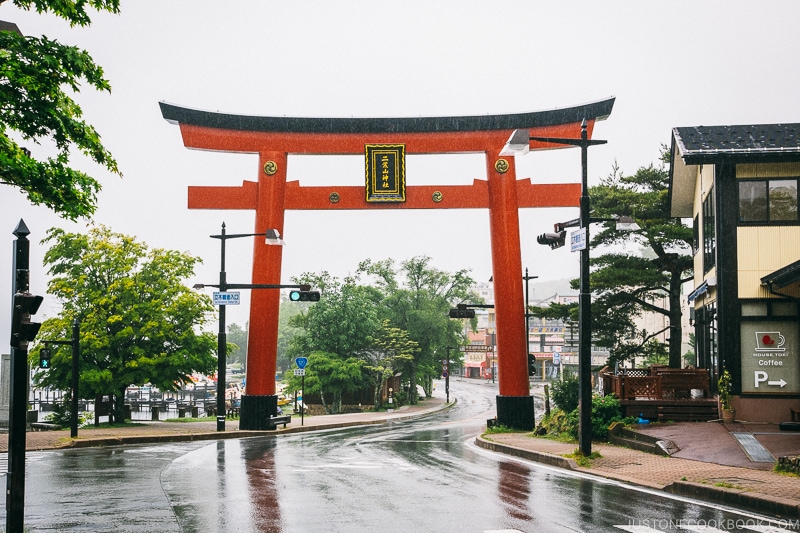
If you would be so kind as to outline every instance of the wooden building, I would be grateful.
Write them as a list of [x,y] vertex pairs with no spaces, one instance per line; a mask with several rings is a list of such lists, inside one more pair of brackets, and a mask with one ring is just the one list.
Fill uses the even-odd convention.
[[800,176],[800,124],[767,124],[761,125],[679,127],[672,130],[669,202],[672,216],[691,220],[694,228],[694,289],[688,296],[696,340],[697,366],[708,370],[712,392],[723,369],[733,376],[736,419],[746,421],[780,422],[790,420],[800,408],[800,224],[797,195]]

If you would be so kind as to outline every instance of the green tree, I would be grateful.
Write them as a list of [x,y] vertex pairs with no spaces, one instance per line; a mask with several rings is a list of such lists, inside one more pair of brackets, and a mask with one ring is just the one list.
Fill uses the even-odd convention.
[[[0,183],[15,187],[25,192],[33,205],[43,204],[65,218],[73,220],[91,215],[96,210],[96,196],[101,187],[95,178],[69,166],[70,151],[76,149],[113,173],[121,175],[115,160],[102,144],[97,131],[83,120],[81,108],[68,94],[79,92],[83,82],[101,91],[110,91],[110,84],[104,77],[102,68],[95,64],[87,52],[44,37],[29,37],[10,30],[0,32]],[[86,26],[91,22],[85,8],[89,6],[114,13],[119,11],[119,0],[64,0],[54,1],[32,0],[13,0],[13,4],[22,9],[35,9],[39,12],[51,12],[65,19],[72,25]],[[54,144],[58,155],[42,160],[35,159],[29,147],[20,146],[13,136],[25,143],[39,144],[46,139]]]
[[461,345],[462,322],[448,319],[448,312],[455,304],[472,298],[474,304],[477,299],[468,292],[474,282],[465,269],[452,274],[433,268],[429,256],[419,256],[402,262],[399,271],[391,259],[374,262],[366,259],[358,266],[358,271],[372,276],[375,281],[374,286],[381,294],[381,319],[388,319],[392,326],[408,332],[409,338],[418,344],[419,350],[408,366],[404,376],[408,384],[408,401],[412,404],[417,404],[417,385],[421,385],[427,396],[432,394],[432,380],[441,374],[441,357],[435,354],[446,354],[446,347]]
[[283,298],[280,305],[278,332],[277,357],[276,363],[279,370],[285,370],[293,367],[293,361],[290,351],[290,346],[293,338],[302,333],[301,329],[291,325],[294,317],[300,314],[309,307],[310,304],[303,302],[291,302],[287,298]]
[[226,356],[226,361],[230,364],[237,364],[241,365],[243,369],[246,368],[246,358],[248,338],[248,327],[243,328],[236,323],[232,323],[227,328],[227,332],[228,352]]
[[632,216],[641,229],[633,232],[618,232],[610,225],[593,234],[591,247],[612,246],[628,242],[638,243],[643,251],[636,253],[610,252],[592,258],[593,332],[599,343],[612,348],[612,362],[626,359],[639,354],[651,339],[662,332],[637,331],[632,320],[646,311],[667,315],[669,323],[669,367],[680,367],[682,330],[680,301],[682,284],[692,278],[693,260],[691,252],[692,229],[670,215],[668,200],[668,173],[664,165],[670,156],[663,145],[661,161],[658,166],[651,165],[641,168],[632,176],[623,176],[617,168],[598,186],[589,188],[593,217]]
[[[194,372],[211,373],[216,365],[216,336],[211,333],[200,333],[202,327],[214,318],[215,310],[209,298],[190,289],[182,282],[192,275],[198,259],[183,253],[161,249],[152,249],[128,236],[114,233],[102,226],[91,229],[87,234],[67,233],[60,229],[51,229],[43,242],[51,244],[43,259],[51,276],[47,293],[54,295],[62,305],[61,314],[43,323],[38,339],[62,339],[71,337],[71,323],[78,318],[81,328],[80,345],[81,353],[80,392],[83,399],[105,394],[115,399],[113,419],[124,420],[124,394],[128,386],[152,383],[162,390],[177,390]],[[69,388],[71,371],[69,350],[61,350],[53,356],[51,369],[37,374],[37,384],[65,390]],[[37,348],[30,353],[32,362],[38,358]]]
[[[304,313],[294,316],[290,321],[291,326],[299,328],[303,331],[291,339],[288,354],[291,359],[302,356],[309,357],[309,366],[306,376],[306,391],[320,394],[327,413],[340,413],[342,394],[358,389],[364,385],[362,373],[364,364],[360,357],[372,347],[372,339],[380,327],[375,291],[359,285],[357,277],[348,277],[341,281],[324,271],[321,275],[305,274],[293,281],[310,284],[320,289],[321,295],[320,301],[312,304],[303,304],[308,307]],[[290,379],[290,386],[296,387],[296,382]]]
[[370,377],[374,388],[374,406],[376,410],[380,408],[381,400],[381,393],[387,380],[403,367],[413,363],[415,354],[420,350],[416,342],[409,339],[408,332],[395,327],[391,327],[388,320],[384,320],[380,330],[374,340],[374,348],[365,352],[361,357],[365,362],[365,369]]
[[[364,385],[364,362],[356,357],[343,358],[336,354],[319,351],[315,351],[308,354],[308,364],[306,368],[304,396],[311,394],[319,395],[326,414],[336,414],[342,412],[342,398],[345,393],[359,391]],[[289,390],[301,390],[301,377],[291,376],[288,381]]]

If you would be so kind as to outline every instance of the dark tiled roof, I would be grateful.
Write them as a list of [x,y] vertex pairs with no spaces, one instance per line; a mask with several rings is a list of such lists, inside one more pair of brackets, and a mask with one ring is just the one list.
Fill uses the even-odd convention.
[[579,123],[583,120],[604,119],[612,112],[615,97],[574,107],[518,114],[443,117],[360,118],[311,118],[254,116],[219,113],[192,109],[163,102],[159,103],[164,118],[169,122],[243,131],[330,133],[438,132],[524,129],[538,126]]
[[779,289],[800,281],[800,261],[796,261],[769,274],[761,278],[762,284],[770,286]]
[[800,157],[800,124],[767,124],[755,125],[678,127],[672,130],[680,156],[686,164],[695,164],[716,163],[728,160],[733,161],[776,161]]

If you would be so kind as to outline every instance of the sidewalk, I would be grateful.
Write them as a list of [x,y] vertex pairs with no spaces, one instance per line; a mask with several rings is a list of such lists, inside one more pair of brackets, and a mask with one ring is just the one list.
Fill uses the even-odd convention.
[[[270,435],[336,428],[359,425],[380,424],[390,421],[417,418],[448,408],[444,398],[428,398],[420,401],[417,405],[403,406],[393,412],[372,412],[318,416],[304,416],[302,422],[300,415],[292,415],[292,420],[284,429],[281,425],[277,430],[247,431],[238,429],[239,419],[227,419],[224,432],[217,432],[215,418],[205,422],[138,422],[134,425],[125,427],[97,428],[92,427],[80,428],[76,439],[70,439],[70,430],[42,431],[27,431],[26,436],[26,447],[29,451],[132,444],[237,438],[266,435]],[[0,453],[8,451],[8,435],[0,435]]]
[[753,462],[731,433],[750,433],[775,457],[800,454],[800,432],[780,432],[777,427],[764,424],[732,424],[727,426],[717,422],[680,423],[639,426],[639,432],[671,441],[681,450],[671,456],[662,456],[605,443],[593,443],[592,451],[601,454],[587,467],[581,467],[573,459],[565,457],[576,452],[577,444],[560,442],[532,436],[528,433],[499,433],[478,437],[476,444],[484,448],[563,468],[726,505],[739,509],[792,519],[800,518],[800,477],[780,474],[773,471],[773,462]]

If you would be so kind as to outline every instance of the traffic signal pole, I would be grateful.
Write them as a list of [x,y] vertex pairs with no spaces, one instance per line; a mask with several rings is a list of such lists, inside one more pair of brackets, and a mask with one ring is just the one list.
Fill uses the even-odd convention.
[[30,232],[22,219],[13,233],[17,237],[13,246],[13,267],[14,277],[12,289],[12,312],[10,378],[10,407],[8,445],[8,462],[6,508],[6,532],[11,533],[22,533],[24,520],[25,472],[25,458],[29,370],[27,358],[28,352],[28,341],[32,340],[38,330],[38,325],[30,323],[29,316],[37,311],[42,298],[29,295],[29,256],[30,244],[27,237]]

